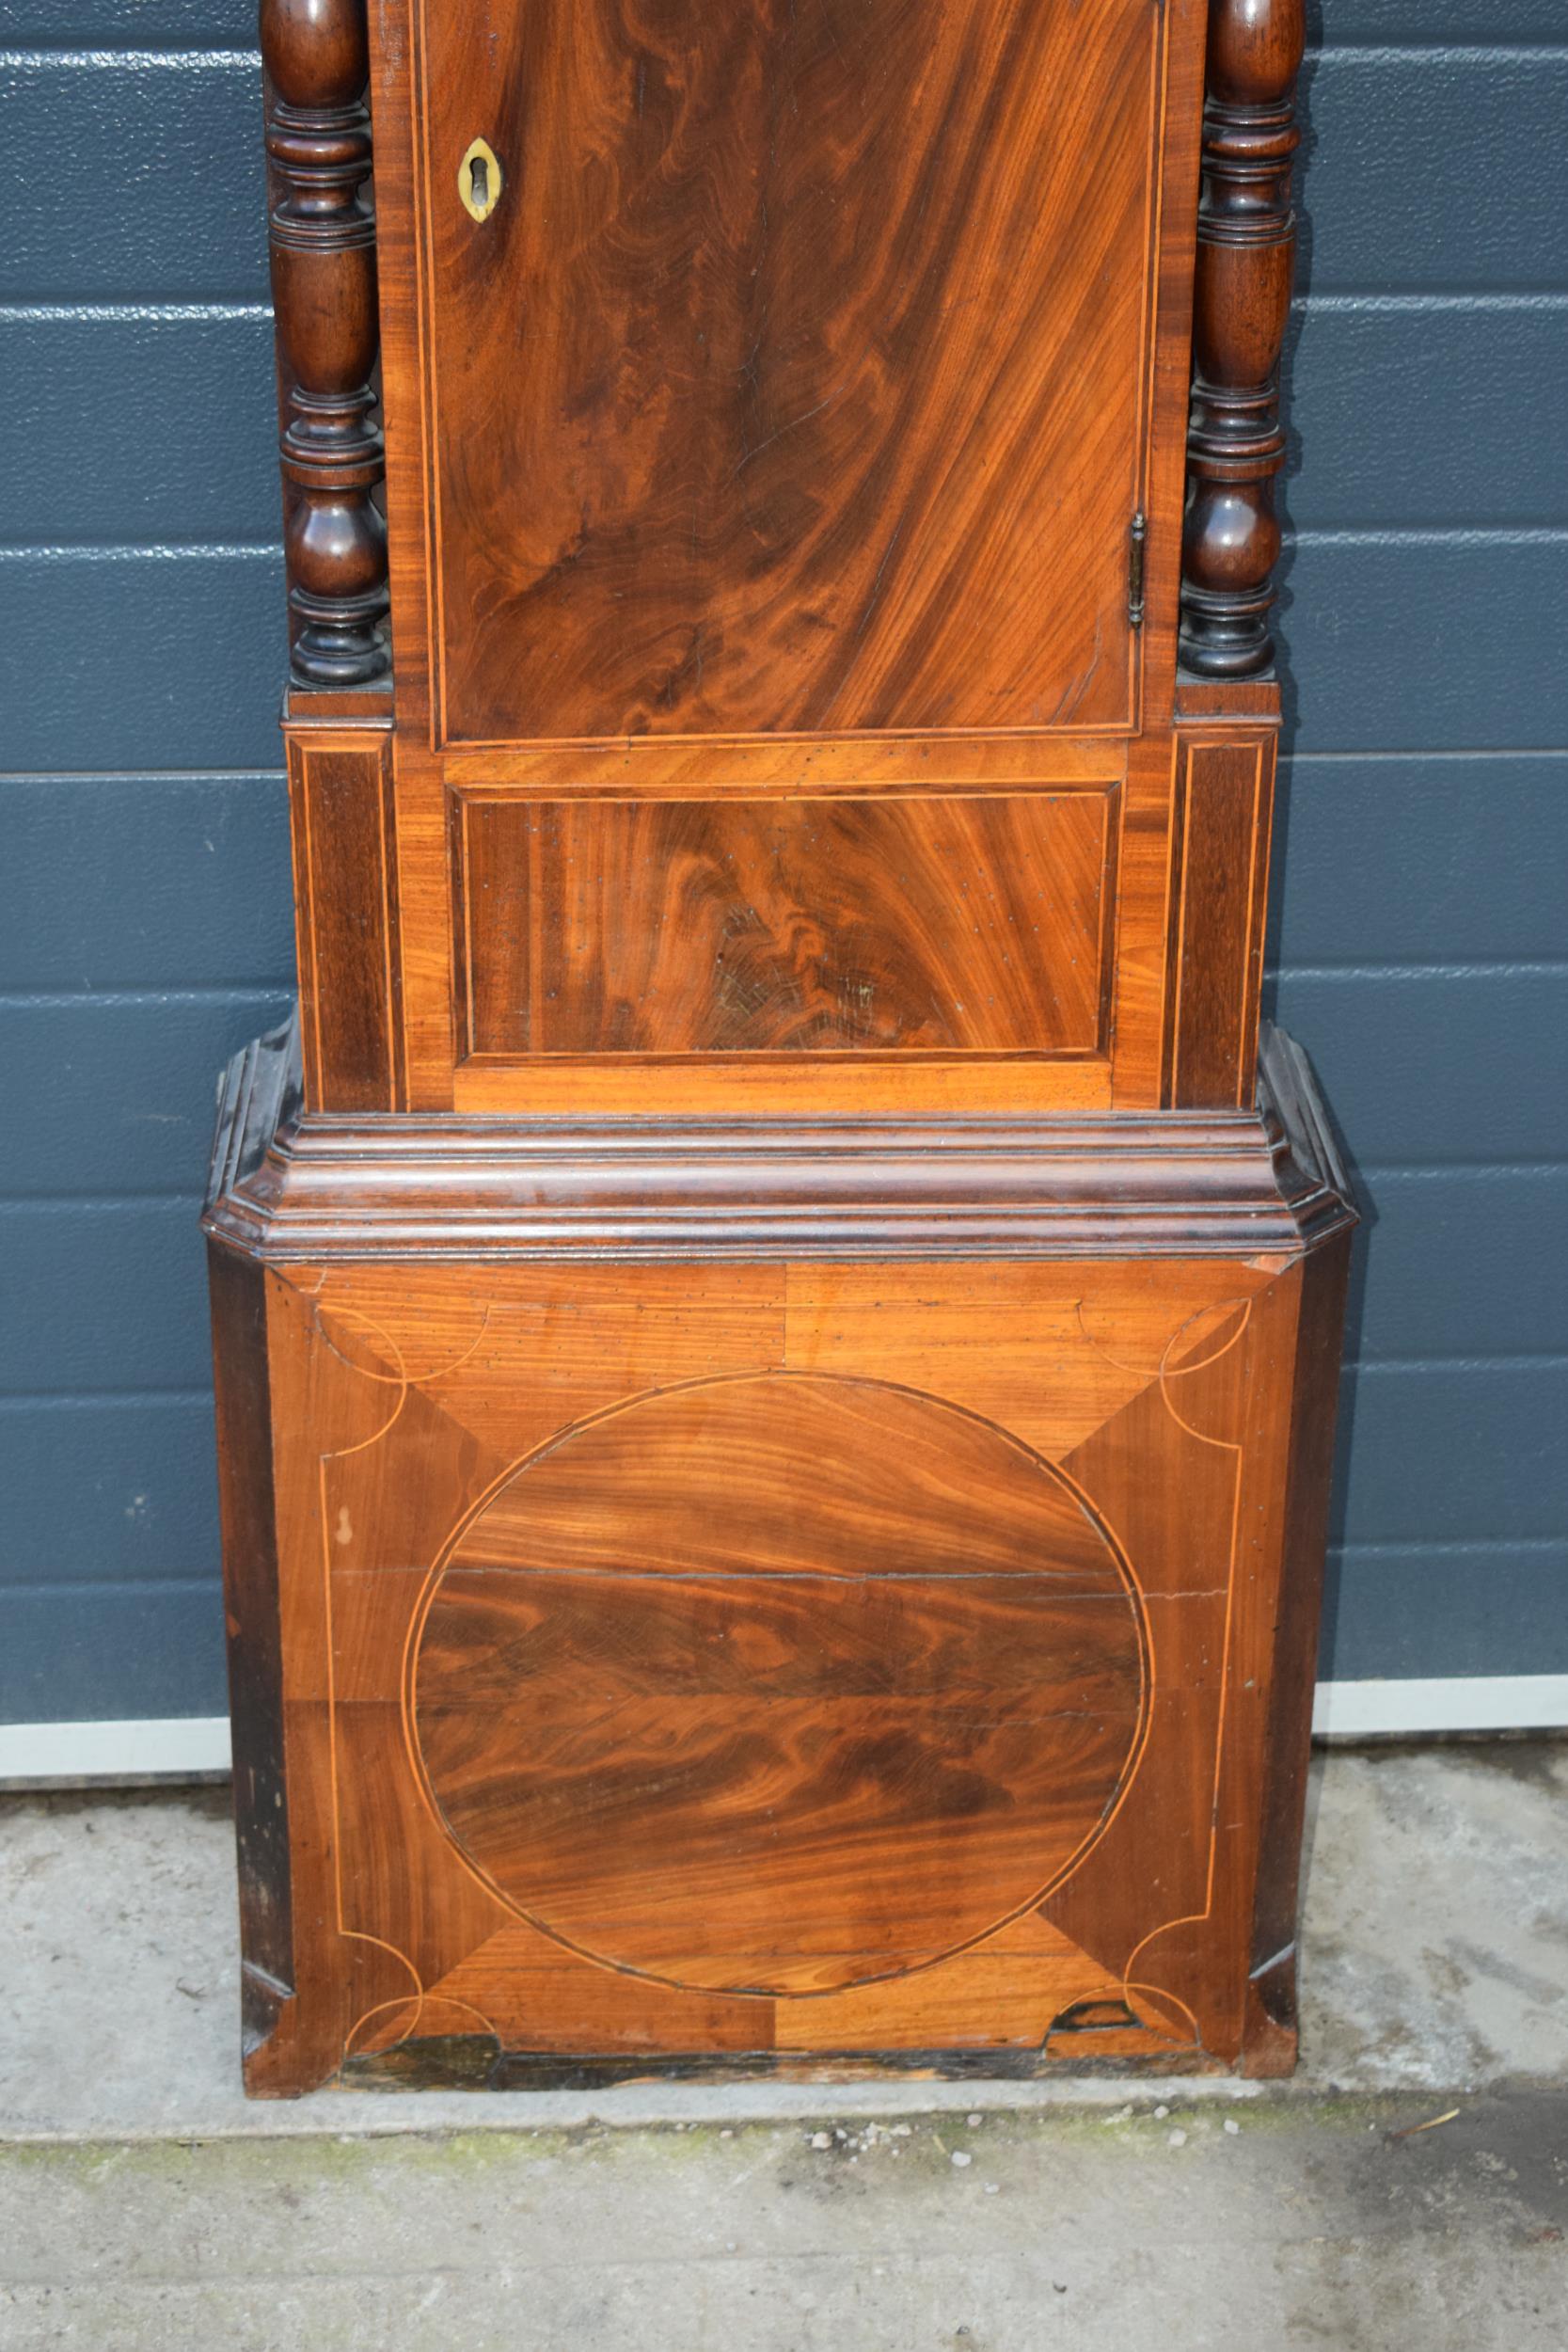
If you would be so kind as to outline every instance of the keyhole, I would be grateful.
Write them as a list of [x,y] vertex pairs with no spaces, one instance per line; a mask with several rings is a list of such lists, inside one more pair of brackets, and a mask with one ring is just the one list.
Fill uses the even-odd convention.
[[494,213],[502,190],[501,167],[493,151],[484,139],[476,137],[462,158],[457,175],[459,195],[465,209],[475,221],[483,223]]

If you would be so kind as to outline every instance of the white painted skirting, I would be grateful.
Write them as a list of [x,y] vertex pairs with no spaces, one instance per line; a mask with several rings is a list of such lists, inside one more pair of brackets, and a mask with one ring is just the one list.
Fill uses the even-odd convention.
[[1500,1730],[1553,1730],[1568,1726],[1568,1675],[1410,1679],[1374,1679],[1328,1682],[1318,1685],[1313,1724],[1316,1737],[1337,1739]]
[[0,1787],[42,1784],[66,1785],[135,1782],[150,1779],[180,1780],[228,1774],[230,1759],[229,1717],[0,1725]]
[[[0,1726],[0,1788],[173,1781],[223,1776],[230,1768],[230,1734],[227,1717]],[[1328,1682],[1317,1687],[1313,1729],[1319,1739],[1342,1740],[1498,1730],[1552,1730],[1568,1727],[1568,1675]]]

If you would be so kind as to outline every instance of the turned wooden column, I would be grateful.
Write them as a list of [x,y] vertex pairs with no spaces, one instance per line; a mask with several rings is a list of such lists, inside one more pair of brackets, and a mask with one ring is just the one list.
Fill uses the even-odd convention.
[[1291,298],[1295,242],[1290,175],[1298,139],[1292,101],[1305,41],[1303,0],[1211,0],[1194,322],[1194,373],[1188,442],[1189,494],[1184,531],[1180,659],[1188,670],[1212,677],[1244,676],[1268,667],[1273,650],[1268,622],[1280,540],[1273,490],[1287,449],[1279,415],[1278,365]]
[[285,420],[280,451],[286,502],[285,543],[291,605],[296,623],[291,667],[296,684],[339,689],[368,684],[388,672],[389,656],[383,624],[388,612],[386,530],[373,496],[384,471],[383,439],[373,421],[377,327],[374,222],[363,192],[372,168],[371,123],[364,99],[369,72],[364,0],[261,0],[259,35],[270,87],[266,141],[276,194],[270,215],[270,260]]

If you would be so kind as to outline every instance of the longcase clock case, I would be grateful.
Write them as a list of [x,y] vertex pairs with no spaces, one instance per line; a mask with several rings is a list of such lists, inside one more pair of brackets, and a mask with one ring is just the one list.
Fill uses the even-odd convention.
[[293,815],[300,1015],[228,1073],[209,1199],[250,2090],[279,2096],[334,2079],[518,2085],[651,2072],[1022,2072],[1107,2064],[1279,2072],[1293,2062],[1295,1884],[1351,1208],[1309,1071],[1258,1018],[1278,704],[1269,631],[1302,0],[262,0],[292,656],[284,723]]

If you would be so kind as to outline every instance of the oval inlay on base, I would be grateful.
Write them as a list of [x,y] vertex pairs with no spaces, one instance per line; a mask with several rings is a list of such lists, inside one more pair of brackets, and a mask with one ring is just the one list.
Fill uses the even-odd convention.
[[695,1989],[783,1995],[834,1990],[919,1968],[977,1939],[1057,1884],[1103,1828],[1137,1753],[1148,1686],[1147,1645],[1133,1581],[1107,1532],[1063,1474],[997,1427],[934,1397],[868,1381],[769,1373],[658,1391],[574,1428],[512,1470],[457,1533],[433,1575],[418,1627],[409,1697],[415,1741],[433,1804],[468,1865],[510,1908],[559,1940],[610,1965]]

